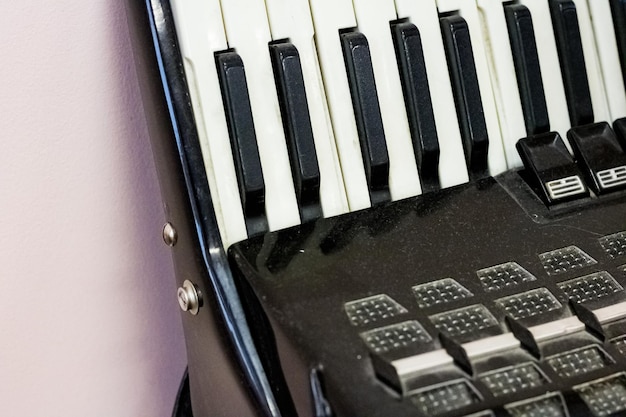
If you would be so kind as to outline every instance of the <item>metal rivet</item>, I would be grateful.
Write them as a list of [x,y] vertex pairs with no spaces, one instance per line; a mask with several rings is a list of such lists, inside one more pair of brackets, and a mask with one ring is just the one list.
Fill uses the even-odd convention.
[[200,294],[197,290],[195,285],[189,280],[185,280],[182,287],[178,287],[177,294],[178,301],[180,306],[183,311],[191,313],[193,315],[197,314],[202,303],[202,299]]
[[163,239],[166,245],[170,246],[171,247],[175,245],[178,237],[177,232],[170,222],[169,224],[169,222],[164,225],[163,232]]

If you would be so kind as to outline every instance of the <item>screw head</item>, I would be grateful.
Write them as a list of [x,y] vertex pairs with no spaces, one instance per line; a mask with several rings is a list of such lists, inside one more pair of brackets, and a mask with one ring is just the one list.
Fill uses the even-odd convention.
[[201,297],[194,284],[190,280],[185,280],[182,287],[179,287],[177,291],[177,297],[181,310],[196,315],[201,307],[202,301]]
[[170,222],[169,222],[164,225],[163,230],[163,240],[167,246],[173,247],[176,244],[178,236],[176,230]]

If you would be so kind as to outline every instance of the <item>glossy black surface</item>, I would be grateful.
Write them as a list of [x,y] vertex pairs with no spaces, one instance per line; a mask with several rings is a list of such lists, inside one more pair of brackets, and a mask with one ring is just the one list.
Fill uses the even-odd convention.
[[613,124],[613,127],[616,134],[617,138],[621,145],[625,153],[626,151],[626,118],[616,120]]
[[[557,284],[572,278],[603,270],[607,271],[624,286],[626,274],[619,269],[626,257],[611,259],[598,242],[599,237],[626,230],[626,195],[620,194],[582,202],[561,212],[552,212],[541,203],[516,171],[495,179],[489,179],[329,219],[321,219],[311,224],[257,237],[235,245],[229,251],[230,261],[240,286],[256,302],[247,304],[249,317],[265,316],[273,331],[257,337],[267,339],[260,344],[273,346],[273,355],[281,359],[273,364],[287,376],[288,389],[296,390],[288,381],[299,372],[321,371],[326,399],[336,416],[425,416],[413,403],[410,394],[402,397],[375,375],[372,359],[383,361],[440,348],[442,335],[429,318],[434,314],[480,303],[493,313],[497,321],[495,327],[453,339],[461,342],[508,331],[505,312],[494,300],[540,287],[548,289],[561,302],[558,310],[520,322],[522,327],[573,315],[567,297]],[[585,379],[561,378],[549,369],[543,357],[588,343],[603,344],[594,335],[583,331],[576,335],[540,345],[539,359],[529,351],[517,349],[466,364],[453,365],[423,374],[411,381],[412,390],[459,378],[471,380],[482,399],[479,403],[439,414],[443,416],[461,416],[486,408],[493,408],[498,415],[506,416],[502,405],[550,391],[562,391],[572,415],[588,415],[588,410],[571,386]],[[476,378],[480,373],[526,361],[532,361],[550,376],[550,382],[522,393],[494,398]],[[369,351],[359,334],[366,331],[406,320],[417,320],[432,337],[431,341],[410,349],[392,352],[381,356]],[[345,303],[378,294],[386,294],[406,309],[405,313],[369,324],[353,325],[346,314]],[[454,278],[472,293],[471,297],[420,308],[412,291],[413,286],[444,278]],[[576,244],[599,263],[555,276],[546,274],[538,254]],[[536,280],[487,291],[476,275],[479,270],[512,261],[516,262],[535,276]],[[585,377],[598,378],[625,369],[626,359],[608,342],[602,345],[614,360],[612,364]],[[612,301],[625,299],[623,292],[609,297]]]
[[610,0],[611,10],[616,34],[616,38],[623,76],[625,85],[626,85],[626,0]]
[[531,135],[548,132],[550,128],[548,113],[536,43],[532,18],[531,14],[527,7],[519,4],[506,4],[504,8],[517,78],[527,135]]
[[440,187],[438,170],[440,151],[424,58],[420,33],[416,26],[407,22],[392,23],[391,29],[400,73],[404,98],[419,175],[423,192],[434,191]]
[[216,54],[215,58],[227,123],[241,201],[246,221],[246,227],[249,235],[262,233],[268,230],[265,215],[265,187],[257,143],[253,118],[248,91],[243,61],[237,53],[228,51]]
[[586,181],[596,193],[612,192],[626,187],[626,172],[625,172],[621,181],[613,174],[608,176],[607,181],[602,181],[599,173],[608,170],[622,169],[626,171],[626,156],[613,131],[608,123],[604,122],[573,128],[568,132],[567,136],[573,150],[577,162],[585,175]]
[[550,0],[550,7],[556,42],[568,106],[571,126],[576,126],[593,123],[594,116],[581,38],[578,21],[576,6],[572,0]]
[[588,192],[583,193],[559,199],[552,197],[548,189],[548,183],[576,176],[583,178],[582,173],[575,163],[559,134],[554,132],[522,138],[516,146],[526,169],[525,178],[541,199],[548,205],[572,199],[583,198],[587,196]]
[[471,179],[477,179],[488,175],[488,156],[489,140],[475,64],[470,33],[467,23],[460,15],[444,16],[440,20],[455,101],[457,114],[459,121],[466,159],[468,171]]
[[280,417],[281,413],[275,394],[267,379],[245,319],[240,298],[235,289],[216,221],[186,79],[169,0],[126,1],[129,17],[129,26],[140,88],[162,194],[165,217],[178,231],[178,242],[172,249],[177,285],[182,286],[184,279],[192,279],[203,296],[204,304],[196,317],[184,312],[181,317],[185,334],[189,370],[190,392],[194,416],[238,416]]
[[295,46],[290,43],[283,42],[269,45],[275,77],[286,141],[301,219],[304,222],[320,217],[321,211],[319,190],[320,186],[320,174],[309,113],[307,100],[299,54]]
[[369,49],[369,45],[365,36],[358,32],[339,33],[347,72],[354,111],[366,176],[372,204],[376,204],[390,200],[389,187],[389,160],[385,136]]

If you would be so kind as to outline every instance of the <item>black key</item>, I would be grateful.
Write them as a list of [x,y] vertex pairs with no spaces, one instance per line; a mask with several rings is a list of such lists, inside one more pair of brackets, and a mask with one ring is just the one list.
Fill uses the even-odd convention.
[[626,188],[626,155],[609,124],[604,122],[573,128],[568,132],[567,136],[574,152],[575,159],[585,175],[587,181],[596,193],[600,194]]
[[589,191],[584,184],[581,173],[558,133],[554,132],[547,133],[524,138],[518,141],[516,146],[525,167],[524,175],[526,180],[544,202],[549,205],[587,196]]
[[321,217],[320,194],[320,174],[309,113],[307,100],[299,55],[295,45],[288,43],[270,44],[270,49],[287,145],[290,159],[296,194],[299,205],[301,220],[304,222]]
[[614,25],[619,56],[625,85],[626,85],[626,0],[610,0],[611,9]]
[[622,118],[617,120],[613,123],[613,127],[615,132],[624,152],[626,152],[626,118]]
[[488,175],[488,157],[489,139],[484,114],[468,25],[460,15],[442,16],[440,20],[451,80],[455,98],[456,110],[460,126],[469,174],[471,179],[476,179]]
[[398,65],[400,70],[400,76],[415,155],[423,192],[436,190],[440,188],[438,172],[440,151],[424,58],[420,33],[415,24],[405,23],[392,24],[392,32]]
[[575,3],[570,0],[550,0],[550,7],[559,58],[569,112],[570,122],[573,127],[593,123],[594,117],[592,104],[586,69],[584,56]]
[[253,235],[267,231],[267,223],[265,215],[265,187],[256,138],[244,67],[241,57],[237,53],[228,51],[216,54],[217,69],[226,116],[234,162],[248,234]]
[[549,132],[550,126],[540,66],[531,13],[526,6],[518,4],[504,5],[505,13],[513,56],[521,102],[523,110],[527,135],[531,136],[536,134]]
[[340,33],[341,43],[349,81],[352,101],[361,147],[370,194],[371,203],[375,204],[390,200],[390,195],[388,186],[389,180],[389,160],[372,65],[368,42],[363,34],[356,32]]

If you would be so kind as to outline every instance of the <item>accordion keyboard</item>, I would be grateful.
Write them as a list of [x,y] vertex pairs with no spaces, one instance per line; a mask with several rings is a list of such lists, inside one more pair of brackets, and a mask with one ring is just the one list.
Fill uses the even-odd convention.
[[170,0],[217,228],[259,357],[282,415],[349,416],[602,416],[626,414],[626,42],[626,0]]

